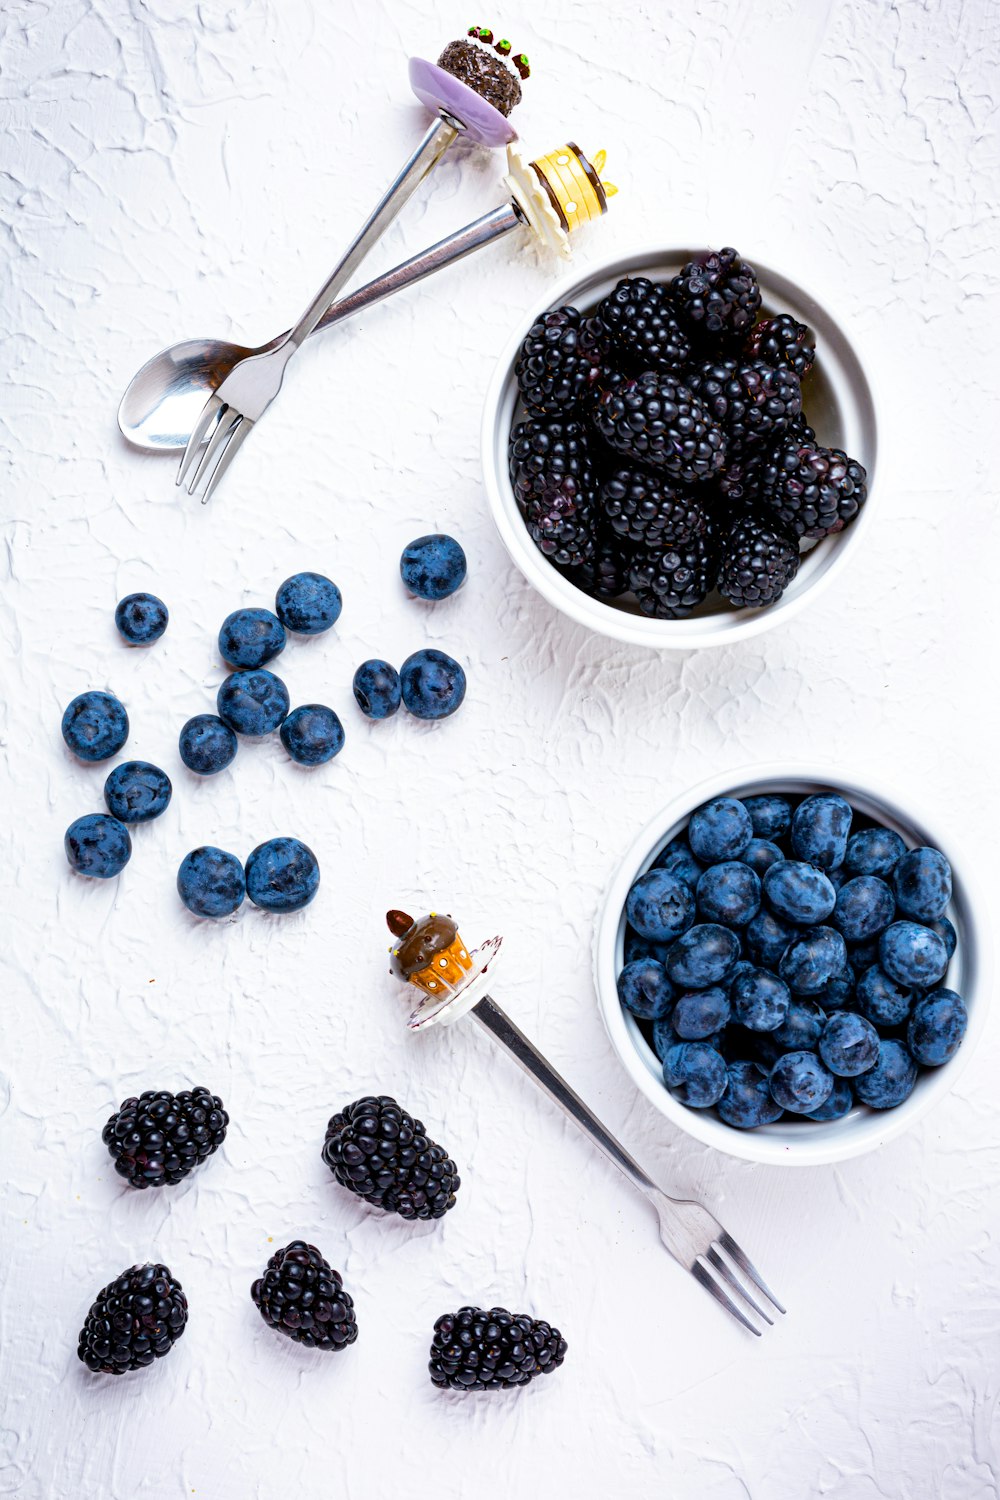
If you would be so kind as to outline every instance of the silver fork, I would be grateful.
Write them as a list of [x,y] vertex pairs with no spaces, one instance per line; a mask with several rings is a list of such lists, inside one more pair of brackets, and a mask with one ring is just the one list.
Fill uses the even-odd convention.
[[661,1241],[670,1253],[740,1324],[759,1337],[763,1331],[758,1320],[771,1327],[774,1320],[754,1294],[754,1290],[781,1315],[786,1311],[736,1241],[707,1209],[692,1201],[673,1198],[659,1188],[488,994],[472,1007],[470,1012],[504,1049],[652,1203],[658,1216]]
[[204,405],[181,459],[176,484],[180,486],[209,431],[213,429],[187,490],[192,495],[204,480],[202,503],[206,503],[254,426],[279,393],[288,362],[321,321],[332,302],[422,180],[460,133],[460,125],[443,113],[437,117],[410,158],[377,205],[300,319],[274,349],[252,355],[240,361]]

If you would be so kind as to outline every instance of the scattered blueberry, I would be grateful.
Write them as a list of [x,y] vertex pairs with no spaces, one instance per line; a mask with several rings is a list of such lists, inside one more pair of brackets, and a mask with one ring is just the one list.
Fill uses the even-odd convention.
[[893,873],[893,886],[900,913],[919,922],[930,922],[942,917],[952,897],[952,876],[949,863],[940,851],[930,848],[916,848],[905,853],[897,864]]
[[730,1001],[725,989],[715,986],[708,989],[686,992],[677,999],[671,1018],[671,1024],[676,1036],[686,1041],[706,1040],[729,1022],[731,1013]]
[[702,989],[709,988],[724,978],[739,957],[740,946],[738,938],[726,928],[716,924],[700,924],[690,928],[668,948],[665,968],[670,978],[681,988]]
[[769,1034],[782,1051],[815,1050],[826,1020],[826,1012],[818,1002],[810,998],[793,997],[790,1002],[784,1021]]
[[728,1079],[726,1064],[720,1054],[713,1048],[702,1042],[679,1042],[667,1052],[663,1065],[664,1079],[671,1093],[681,1102],[692,1108],[706,1108],[716,1104],[726,1090]]
[[835,1011],[828,1016],[818,1047],[819,1055],[831,1072],[839,1076],[854,1077],[867,1071],[876,1064],[879,1054],[879,1035],[874,1026],[860,1014],[847,1011]]
[[118,698],[107,692],[92,690],[78,695],[68,705],[62,717],[61,730],[66,745],[81,761],[94,762],[110,758],[120,750],[128,737],[129,721],[125,708]]
[[271,912],[286,913],[298,910],[309,904],[316,894],[320,880],[319,866],[314,854],[303,842],[291,837],[280,837],[266,841],[253,850],[246,862],[245,870],[247,895],[255,905]]
[[888,1109],[896,1107],[908,1098],[916,1083],[917,1067],[909,1052],[901,1042],[891,1038],[881,1040],[877,1064],[867,1072],[855,1078],[853,1082],[854,1093],[861,1102],[874,1109]]
[[769,1086],[773,1099],[783,1108],[797,1114],[810,1114],[822,1106],[832,1092],[834,1084],[833,1075],[812,1051],[795,1051],[786,1053],[778,1059],[770,1073]]
[[466,692],[466,676],[461,664],[445,653],[432,647],[414,652],[403,664],[400,674],[401,693],[404,706],[413,716],[427,720],[437,720],[450,716],[461,706]]
[[449,535],[440,533],[422,536],[409,543],[404,549],[400,561],[400,573],[404,584],[411,593],[425,600],[436,601],[448,597],[459,589],[467,576],[467,562],[465,553],[459,542]]
[[742,802],[729,796],[715,799],[692,814],[688,828],[688,841],[695,856],[707,864],[725,860],[737,860],[747,847],[754,832],[750,816]]
[[899,834],[892,830],[879,826],[874,826],[852,834],[848,841],[844,865],[854,875],[873,875],[885,878],[890,875],[906,850],[905,842]]
[[663,869],[650,869],[633,882],[626,901],[627,920],[637,933],[655,943],[669,943],[691,927],[695,919],[695,897],[689,885],[682,879]]
[[228,614],[219,632],[218,643],[219,651],[224,660],[234,667],[246,669],[260,668],[284,650],[286,643],[286,631],[280,620],[269,610],[262,608],[243,608]]
[[745,935],[747,950],[756,963],[766,968],[777,969],[781,956],[797,934],[797,929],[786,923],[766,909],[762,909],[748,924]]
[[196,916],[210,918],[221,918],[234,914],[243,902],[246,892],[246,885],[242,863],[236,856],[213,846],[202,846],[188,853],[181,862],[177,877],[177,889],[183,904]]
[[362,663],[354,673],[353,684],[354,696],[362,712],[372,720],[381,720],[393,716],[401,705],[401,688],[399,675],[393,666],[381,659],[371,659]]
[[803,933],[791,944],[782,957],[778,968],[781,977],[793,992],[800,995],[816,995],[824,991],[830,980],[844,971],[847,963],[847,952],[843,937],[833,928],[820,926]]
[[878,965],[866,969],[857,984],[857,999],[861,1013],[876,1026],[893,1027],[901,1025],[909,1015],[913,999],[913,991],[910,987],[900,985],[886,974]]
[[801,925],[812,925],[825,922],[834,910],[837,894],[827,875],[822,871],[805,862],[785,860],[770,867],[764,875],[763,886],[765,895],[774,912],[786,921]]
[[887,928],[880,938],[880,964],[884,971],[899,983],[917,988],[928,988],[937,983],[945,974],[949,962],[944,940],[930,929],[910,921],[897,921]]
[[740,858],[741,862],[750,867],[758,877],[762,878],[770,866],[785,859],[785,855],[775,843],[758,837],[753,837]]
[[825,1122],[839,1119],[848,1114],[854,1104],[854,1093],[850,1079],[840,1076],[835,1076],[832,1090],[826,1100],[818,1109],[808,1112],[807,1118],[814,1121]]
[[793,813],[791,829],[791,844],[795,857],[826,871],[834,870],[844,862],[853,815],[850,804],[838,794],[818,794],[804,799]]
[[891,923],[895,915],[896,903],[890,888],[881,878],[869,875],[855,877],[846,881],[838,891],[832,922],[848,943],[859,943],[877,936]]
[[770,1092],[767,1072],[755,1062],[742,1060],[729,1063],[727,1087],[717,1106],[718,1115],[726,1124],[741,1129],[752,1129],[777,1121],[783,1112],[782,1107],[774,1101]]
[[138,592],[124,597],[115,608],[115,624],[122,637],[132,645],[149,645],[159,639],[167,628],[169,613],[165,604],[158,597],[146,592]]
[[77,873],[99,879],[108,879],[118,875],[130,859],[132,850],[130,835],[124,824],[115,817],[106,813],[86,815],[74,821],[65,832],[64,847],[69,864]]
[[942,988],[922,997],[914,1007],[907,1029],[907,1044],[915,1061],[926,1066],[939,1066],[950,1060],[958,1050],[964,1038],[968,1023],[967,1009],[961,997],[953,990]]
[[179,737],[179,752],[182,761],[187,768],[202,776],[213,775],[221,771],[231,763],[237,753],[238,745],[236,734],[220,717],[208,714],[201,714],[193,717],[184,724]]
[[705,867],[694,856],[686,839],[682,836],[672,840],[660,853],[653,862],[652,868],[663,869],[685,881],[693,890],[696,886]]
[[224,680],[218,691],[217,706],[220,717],[237,733],[253,736],[265,735],[278,728],[288,713],[290,701],[288,691],[283,681],[266,669],[236,671]]
[[282,723],[279,732],[282,743],[292,759],[302,765],[311,767],[326,763],[339,753],[345,742],[345,734],[339,716],[327,706],[307,703],[293,710]]
[[735,1020],[749,1030],[757,1032],[771,1032],[783,1024],[788,1014],[791,998],[787,984],[779,977],[764,968],[751,968],[739,975],[730,988],[730,999]]
[[120,821],[126,823],[149,821],[158,817],[165,811],[171,799],[172,789],[168,776],[159,767],[143,761],[127,761],[114,768],[107,777],[104,787],[105,802],[111,814]]
[[740,861],[723,861],[705,870],[697,884],[697,900],[699,913],[706,921],[717,922],[730,926],[745,926],[758,912],[761,902],[761,881],[748,865]]
[[668,1015],[673,1000],[674,990],[662,964],[651,958],[640,958],[627,963],[619,975],[617,983],[618,994],[622,1004],[633,1014],[642,1019],[656,1021],[664,1018]]
[[281,624],[291,632],[311,635],[325,632],[335,624],[342,611],[342,595],[337,585],[323,575],[307,571],[290,576],[279,588],[276,597],[276,613]]
[[750,815],[753,833],[757,838],[765,840],[775,840],[783,837],[790,830],[792,811],[790,803],[786,797],[773,794],[757,794],[742,799],[744,807]]

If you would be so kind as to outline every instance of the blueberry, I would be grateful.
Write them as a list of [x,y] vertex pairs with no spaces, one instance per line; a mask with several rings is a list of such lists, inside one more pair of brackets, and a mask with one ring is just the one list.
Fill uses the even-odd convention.
[[770,1073],[769,1086],[773,1098],[782,1108],[798,1114],[808,1114],[820,1108],[829,1097],[834,1087],[833,1075],[812,1051],[787,1052],[777,1060]]
[[761,902],[761,886],[759,878],[748,865],[739,861],[725,861],[712,866],[701,875],[697,887],[698,912],[708,921],[731,926],[745,926],[758,912]]
[[735,1020],[748,1029],[757,1032],[771,1032],[784,1023],[788,1014],[791,998],[787,984],[780,978],[766,969],[752,968],[740,975],[729,990]]
[[362,712],[371,719],[378,720],[389,718],[397,712],[401,703],[401,689],[399,675],[392,665],[382,659],[369,659],[362,663],[354,673],[353,682],[354,697]]
[[235,733],[221,718],[207,713],[192,717],[184,724],[179,737],[179,753],[184,765],[197,774],[205,776],[217,774],[231,763],[237,753],[238,743]]
[[466,691],[466,675],[460,664],[450,656],[440,650],[429,648],[415,652],[404,661],[400,674],[401,693],[404,706],[413,716],[427,720],[438,720],[452,715],[463,702]]
[[788,832],[791,825],[792,811],[790,802],[786,797],[774,794],[757,794],[742,799],[743,804],[750,816],[753,832],[756,837],[765,840],[775,840],[781,838]]
[[139,761],[128,761],[114,768],[107,778],[104,787],[105,802],[112,815],[123,823],[150,821],[160,816],[169,804],[172,792],[171,782],[165,772],[150,763]]
[[754,1031],[732,1021],[725,1029],[721,1051],[730,1060],[745,1060],[755,1062],[768,1073],[785,1049],[776,1041],[774,1032]]
[[742,1129],[751,1129],[777,1121],[783,1113],[782,1107],[775,1102],[771,1095],[768,1083],[768,1073],[755,1062],[739,1060],[729,1063],[727,1087],[717,1106],[719,1117],[730,1126]]
[[916,848],[906,853],[897,864],[893,873],[893,886],[900,913],[919,922],[930,922],[942,917],[952,897],[952,875],[949,863],[943,854],[932,848]]
[[875,1028],[864,1016],[848,1011],[833,1011],[827,1018],[818,1047],[819,1055],[831,1072],[839,1076],[854,1077],[866,1072],[877,1063],[879,1052],[879,1035]]
[[80,694],[71,701],[63,715],[61,725],[63,739],[70,750],[81,760],[94,762],[110,758],[120,750],[128,737],[129,721],[125,708],[118,698],[107,692],[92,690]]
[[770,867],[763,877],[764,893],[773,910],[779,917],[796,924],[811,925],[824,922],[833,912],[836,902],[836,892],[827,875],[805,862],[785,860]]
[[132,645],[150,645],[164,634],[167,627],[169,615],[166,605],[158,597],[146,592],[139,592],[126,596],[120,600],[115,609],[115,624],[122,637]]
[[895,915],[896,903],[889,886],[877,876],[857,876],[844,883],[838,892],[832,922],[848,943],[863,942],[881,933],[892,921]]
[[465,553],[459,542],[449,535],[440,533],[422,536],[409,543],[404,549],[400,561],[400,573],[404,584],[411,593],[425,600],[436,601],[447,597],[456,592],[465,580],[467,572],[467,562]]
[[945,917],[940,917],[925,924],[943,940],[949,961],[954,954],[957,944],[957,933],[952,923]]
[[944,940],[929,928],[910,921],[897,921],[887,928],[880,938],[880,965],[887,974],[901,984],[919,988],[928,988],[937,983],[945,974],[949,961]]
[[769,1034],[782,1050],[815,1050],[826,1020],[826,1012],[817,1001],[807,998],[794,998],[790,1001],[784,1022]]
[[311,635],[323,633],[334,625],[342,612],[342,598],[340,589],[328,578],[318,573],[308,571],[295,574],[284,581],[277,591],[275,608],[278,619],[286,629],[296,633]]
[[904,840],[897,832],[880,826],[874,826],[852,834],[848,840],[845,862],[847,869],[853,874],[886,877],[890,875],[898,861],[906,851]]
[[907,1030],[907,1044],[915,1061],[926,1066],[938,1066],[950,1060],[958,1050],[964,1038],[968,1023],[967,1009],[961,997],[953,990],[941,988],[923,997],[915,1005]]
[[74,821],[65,832],[64,845],[69,864],[77,873],[99,879],[108,879],[118,875],[130,859],[132,850],[130,835],[124,824],[111,814],[102,813],[83,816]]
[[703,989],[711,987],[726,976],[739,957],[740,945],[736,935],[718,924],[700,924],[690,928],[669,947],[666,962],[667,972],[674,983],[684,988]]
[[879,953],[879,943],[877,937],[866,942],[857,944],[848,944],[851,963],[859,974],[878,963]]
[[686,838],[682,835],[672,840],[660,853],[653,862],[652,868],[664,869],[680,878],[693,888],[696,887],[704,868],[691,851]]
[[749,953],[756,963],[764,967],[776,969],[783,953],[796,936],[797,929],[782,921],[768,910],[763,909],[751,920],[746,929],[746,945]]
[[633,882],[626,901],[627,922],[642,936],[656,943],[669,943],[691,927],[695,919],[695,895],[685,881],[663,869],[650,869]]
[[626,925],[624,940],[624,959],[627,964],[635,959],[652,957],[662,964],[666,961],[667,945],[656,944],[636,933],[633,929]]
[[309,904],[316,894],[320,880],[319,866],[314,854],[303,842],[291,837],[280,837],[269,840],[255,848],[247,859],[245,869],[247,894],[255,905],[271,912],[286,913],[298,910]]
[[856,1097],[863,1103],[874,1109],[886,1109],[893,1108],[904,1102],[913,1090],[917,1077],[917,1067],[909,1052],[902,1043],[894,1039],[884,1039],[880,1043],[878,1061],[874,1067],[854,1080],[853,1087]]
[[849,960],[837,972],[830,976],[822,988],[814,993],[813,997],[825,1011],[844,1009],[856,1009],[855,999],[856,989],[856,974]]
[[796,857],[824,870],[833,870],[843,864],[853,816],[849,803],[838,794],[818,794],[804,798],[793,814],[791,830],[791,846]]
[[282,743],[291,758],[299,764],[311,767],[326,763],[339,753],[345,742],[344,730],[338,715],[326,705],[308,704],[294,709],[282,722],[279,733]]
[[725,1062],[715,1049],[702,1042],[679,1042],[667,1052],[663,1065],[664,1080],[674,1097],[691,1108],[706,1108],[716,1104],[726,1090],[728,1078]]
[[236,856],[213,846],[202,846],[188,853],[181,862],[177,876],[177,889],[183,903],[188,910],[200,917],[219,918],[231,915],[240,907],[247,892],[242,863]]
[[633,1014],[642,1019],[656,1021],[663,1019],[669,1014],[674,994],[673,987],[662,964],[651,958],[640,958],[627,963],[618,976],[617,987],[620,1001]]
[[284,650],[286,643],[285,627],[272,612],[263,608],[243,608],[228,614],[219,632],[218,643],[219,651],[225,661],[236,668],[253,669],[261,667]]
[[913,990],[909,987],[900,985],[876,965],[866,970],[857,984],[857,999],[861,1014],[876,1026],[891,1027],[901,1025],[908,1017],[913,999]]
[[844,1117],[854,1105],[854,1093],[850,1079],[840,1076],[835,1076],[832,1090],[824,1103],[817,1109],[808,1113],[807,1118],[815,1121],[826,1122]]
[[833,928],[820,926],[802,934],[788,947],[780,962],[779,971],[782,978],[794,993],[802,995],[816,995],[824,991],[829,981],[843,972],[847,964],[847,952],[843,937]]
[[705,990],[691,991],[682,994],[677,1001],[671,1019],[671,1025],[677,1036],[686,1041],[706,1040],[729,1022],[731,1011],[730,1001],[725,989],[717,986]]
[[713,800],[692,814],[688,828],[688,841],[695,856],[706,863],[738,859],[745,850],[754,832],[749,813],[739,800],[728,797],[721,797]]
[[662,1064],[668,1052],[677,1042],[678,1038],[669,1019],[661,1018],[652,1023],[652,1041],[653,1049],[658,1059]]
[[290,703],[288,691],[283,681],[266,669],[235,671],[222,682],[217,695],[217,706],[220,717],[236,732],[244,735],[259,736],[273,732],[282,723],[288,712]]
[[741,862],[750,867],[758,877],[762,877],[770,866],[785,859],[785,855],[775,843],[767,840],[755,837],[750,842],[744,852],[740,857]]

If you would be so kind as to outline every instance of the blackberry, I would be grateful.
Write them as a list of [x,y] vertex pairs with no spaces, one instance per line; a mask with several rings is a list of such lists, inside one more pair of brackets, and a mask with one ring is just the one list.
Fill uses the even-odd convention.
[[746,346],[747,352],[753,359],[760,359],[774,367],[784,366],[794,371],[801,380],[813,366],[816,350],[809,328],[788,314],[781,314],[757,323],[751,331]]
[[583,401],[595,387],[602,368],[602,354],[591,319],[584,319],[576,307],[568,306],[544,314],[533,324],[522,344],[515,368],[516,378],[522,399],[528,408],[539,414],[556,414],[569,411]]
[[650,371],[632,379],[616,374],[608,378],[595,406],[594,419],[598,432],[612,448],[644,463],[656,467],[683,483],[691,483],[711,477],[724,467],[726,452],[724,434],[700,399],[674,375]]
[[809,425],[804,413],[800,412],[791,418],[776,443],[763,443],[750,446],[733,460],[719,477],[717,487],[722,505],[727,515],[737,514],[747,509],[760,508],[764,473],[778,444],[787,444],[794,440],[802,444],[815,443],[816,433]]
[[841,530],[856,517],[867,497],[866,472],[863,466],[838,449],[824,447],[813,440],[803,440],[797,437],[775,446],[763,468],[760,481],[760,496],[765,505],[778,516],[787,530],[799,537],[820,538]]
[[714,586],[719,554],[718,544],[712,530],[708,529],[684,545],[663,549],[636,549],[629,575],[629,582],[643,612],[658,618],[683,618],[705,599]]
[[749,513],[737,518],[723,540],[721,562],[717,585],[720,593],[736,608],[759,608],[776,602],[797,574],[800,560],[798,543],[769,518]]
[[690,340],[676,320],[665,285],[642,278],[624,278],[596,309],[595,320],[604,332],[612,349],[626,366],[638,373],[648,370],[669,371],[683,365],[690,356]]
[[456,1165],[443,1148],[430,1140],[422,1122],[412,1117],[393,1098],[368,1096],[346,1106],[329,1120],[322,1156],[339,1183],[375,1206],[408,1219],[437,1219],[454,1206],[460,1179]]
[[297,1240],[270,1256],[264,1275],[253,1282],[251,1295],[264,1320],[277,1331],[310,1348],[338,1352],[357,1340],[358,1329],[351,1296],[344,1291],[341,1274],[333,1269],[317,1249],[301,1240]]
[[429,1367],[433,1385],[458,1391],[502,1390],[525,1385],[537,1376],[550,1373],[562,1365],[568,1346],[559,1331],[546,1322],[523,1314],[515,1315],[500,1307],[488,1311],[475,1307],[463,1307],[456,1313],[442,1315],[435,1324]]
[[628,576],[633,550],[628,542],[613,534],[599,534],[593,557],[579,568],[564,570],[565,575],[574,585],[593,598],[607,600],[616,598],[629,589]]
[[188,1314],[187,1299],[180,1285],[163,1264],[144,1264],[125,1271],[101,1291],[89,1311],[79,1336],[78,1357],[92,1372],[118,1375],[144,1367],[168,1353],[185,1330]]
[[140,1189],[178,1183],[202,1161],[215,1152],[225,1139],[229,1118],[220,1099],[202,1086],[175,1095],[167,1090],[147,1090],[139,1096],[127,1098],[109,1119],[102,1132],[102,1138],[115,1164],[115,1170],[133,1186]]
[[730,465],[748,448],[777,438],[801,412],[801,390],[798,376],[789,368],[773,368],[760,360],[748,362],[725,360],[694,367],[685,372],[685,378],[693,392],[698,395],[725,432],[727,444],[727,459]]
[[708,252],[687,263],[668,285],[668,292],[680,322],[694,340],[705,346],[732,347],[741,343],[752,327],[761,305],[761,295],[755,271],[741,259],[735,249],[728,247],[716,252]]
[[600,488],[600,502],[604,516],[615,533],[628,541],[658,547],[686,542],[704,530],[707,524],[707,512],[690,492],[672,485],[660,475],[637,468],[621,468],[608,476]]
[[509,445],[510,476],[515,496],[532,539],[542,552],[559,566],[570,567],[585,563],[593,556],[596,512],[596,479],[585,426],[576,420],[531,417],[513,427]]

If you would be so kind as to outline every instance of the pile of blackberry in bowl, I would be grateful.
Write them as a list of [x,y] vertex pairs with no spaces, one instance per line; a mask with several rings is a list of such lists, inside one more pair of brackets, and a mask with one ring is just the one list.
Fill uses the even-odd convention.
[[486,478],[500,532],[522,570],[551,601],[591,627],[623,639],[682,649],[756,632],[791,612],[833,568],[864,519],[875,453],[875,409],[862,365],[836,319],[797,285],[728,249],[709,252],[677,251],[626,259],[564,287],[557,303],[536,313],[503,358],[486,404]]

